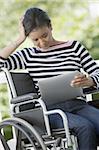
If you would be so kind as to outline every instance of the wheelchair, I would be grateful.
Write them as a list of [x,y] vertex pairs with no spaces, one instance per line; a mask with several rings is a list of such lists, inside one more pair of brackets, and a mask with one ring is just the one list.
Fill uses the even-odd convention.
[[[0,139],[5,150],[57,150],[78,150],[77,139],[75,135],[70,130],[68,126],[68,120],[66,115],[63,111],[59,109],[51,110],[47,110],[47,106],[46,106],[44,101],[40,98],[39,98],[33,81],[28,72],[24,71],[16,71],[18,70],[13,71],[9,71],[5,68],[1,68],[1,71],[3,71],[6,77],[7,84],[8,86],[8,90],[10,95],[11,117],[2,121],[0,124]],[[50,123],[49,117],[50,115],[54,115],[57,114],[60,116],[63,123],[63,128],[59,129],[52,129]],[[8,142],[5,138],[5,136],[3,132],[3,128],[10,126],[11,126],[13,136]],[[11,143],[10,141],[12,141],[12,146],[13,144],[14,148],[11,148]],[[51,103],[54,104],[54,102]]]

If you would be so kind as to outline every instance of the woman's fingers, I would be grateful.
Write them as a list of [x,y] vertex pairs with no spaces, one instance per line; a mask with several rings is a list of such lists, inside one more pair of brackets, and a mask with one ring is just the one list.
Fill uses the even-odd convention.
[[86,75],[82,74],[75,76],[73,80],[71,82],[71,86],[77,87],[81,87],[86,85],[88,81],[88,77],[87,79]]
[[26,39],[25,30],[23,24],[23,22],[24,16],[22,16],[19,21],[19,38],[20,38],[24,41]]

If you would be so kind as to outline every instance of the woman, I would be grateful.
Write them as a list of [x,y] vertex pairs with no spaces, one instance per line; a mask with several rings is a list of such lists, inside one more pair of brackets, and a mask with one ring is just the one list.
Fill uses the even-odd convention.
[[[2,50],[0,53],[0,67],[5,67],[9,69],[26,69],[28,70],[36,85],[37,90],[39,91],[37,82],[41,79],[50,77],[58,75],[63,73],[67,71],[73,71],[77,70],[80,71],[82,67],[89,75],[88,77],[82,74],[76,76],[72,82],[71,80],[71,85],[75,87],[83,87],[81,88],[88,87],[86,88],[92,87],[96,87],[98,90],[99,84],[99,68],[83,45],[82,45],[77,41],[61,41],[55,40],[52,34],[52,28],[51,21],[47,14],[42,10],[38,8],[31,8],[26,11],[24,16],[20,22],[20,29],[19,36],[16,41],[13,42]],[[67,115],[69,122],[69,128],[73,129],[78,139],[79,150],[97,150],[97,136],[99,136],[99,119],[97,119],[99,115],[99,110],[91,106],[89,106],[83,98],[77,98],[76,100],[72,100],[60,103],[53,106],[49,106],[49,109],[58,108],[62,109]],[[35,46],[30,48],[25,48],[16,52],[14,52],[26,39],[27,37],[31,39]],[[62,127],[60,120],[57,120],[57,116],[51,118],[52,125],[58,127]]]

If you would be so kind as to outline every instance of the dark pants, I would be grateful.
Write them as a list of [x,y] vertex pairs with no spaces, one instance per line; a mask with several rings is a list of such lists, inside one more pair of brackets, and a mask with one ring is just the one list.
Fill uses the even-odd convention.
[[[68,118],[69,124],[69,128],[73,130],[75,133],[77,137],[78,141],[79,150],[96,150],[97,148],[97,137],[99,137],[99,110],[87,104],[85,101],[81,100],[70,100],[62,103],[56,104],[52,106],[49,107],[49,109],[56,109],[58,108],[64,111],[66,114]],[[59,115],[52,115],[50,119],[51,119],[51,124],[53,128],[59,128],[63,127],[63,125],[61,119],[60,117],[59,119]]]

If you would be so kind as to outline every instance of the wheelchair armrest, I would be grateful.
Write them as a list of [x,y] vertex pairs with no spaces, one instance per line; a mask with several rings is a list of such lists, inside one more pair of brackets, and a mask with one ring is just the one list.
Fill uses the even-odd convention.
[[83,88],[83,92],[86,96],[86,94],[91,94],[98,93],[99,91],[99,89],[95,88],[97,87],[89,87],[87,88]]
[[35,93],[31,93],[27,94],[20,96],[17,97],[12,99],[11,102],[11,104],[15,104],[23,102],[34,99],[37,99],[38,97],[39,96]]

